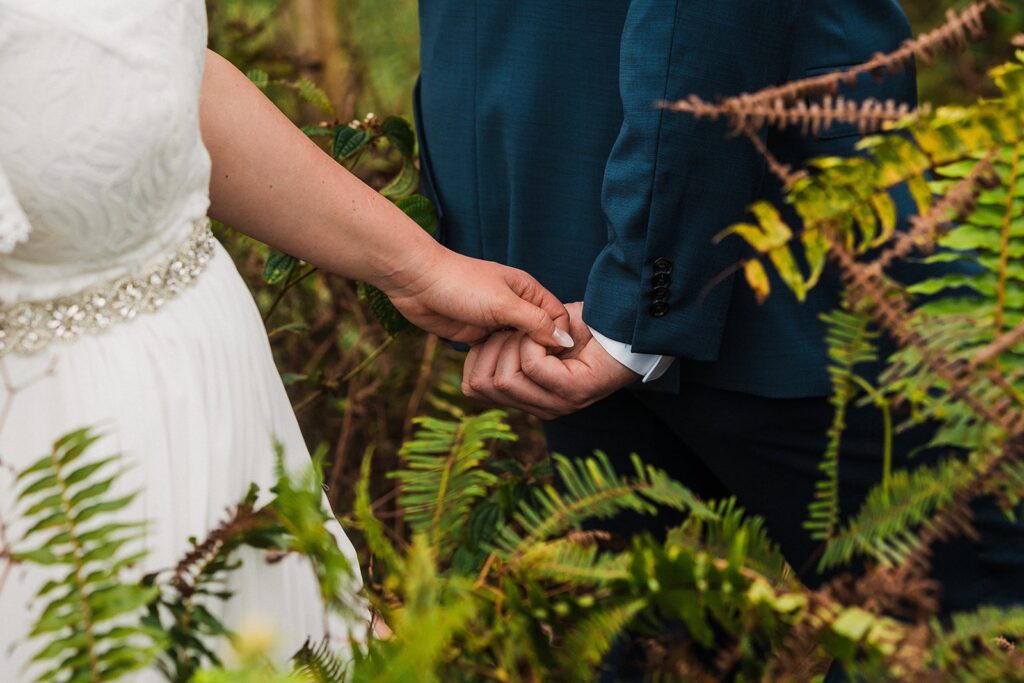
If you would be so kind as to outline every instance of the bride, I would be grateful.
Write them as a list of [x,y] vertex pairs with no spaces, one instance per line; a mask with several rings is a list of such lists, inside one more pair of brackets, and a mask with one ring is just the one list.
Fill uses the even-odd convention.
[[[282,442],[292,468],[307,462],[308,454],[272,358],[256,307],[227,254],[209,232],[207,214],[328,271],[375,284],[415,324],[450,339],[472,342],[499,328],[518,327],[546,346],[571,346],[563,306],[526,273],[447,252],[387,200],[357,180],[304,136],[234,67],[207,49],[204,0],[0,0],[0,484],[0,517],[12,538],[24,529],[15,514],[13,473],[47,452],[55,439],[74,429],[93,425],[105,436],[93,449],[104,455],[120,452],[131,464],[120,485],[142,493],[123,515],[148,522],[146,570],[167,567],[256,482],[265,488],[273,473],[273,439]],[[324,634],[324,618],[311,572],[290,560],[272,565],[248,561],[234,577],[234,595],[220,615],[230,627],[255,612],[277,624],[283,655]],[[24,642],[41,606],[33,599],[44,578],[17,565],[0,588],[0,668],[6,681],[35,677]],[[364,624],[352,619],[340,626],[357,636]],[[354,556],[339,528],[339,543]]]

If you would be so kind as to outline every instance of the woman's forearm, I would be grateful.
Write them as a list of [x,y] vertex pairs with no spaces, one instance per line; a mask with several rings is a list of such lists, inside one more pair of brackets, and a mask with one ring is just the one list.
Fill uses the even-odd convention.
[[414,276],[410,264],[427,264],[442,250],[436,242],[389,201],[354,177],[296,128],[242,73],[220,56],[208,51],[201,101],[201,129],[212,159],[210,215],[254,237],[326,270],[381,286]]
[[202,91],[200,116],[203,138],[212,158],[211,215],[244,232],[325,270],[374,284],[384,291],[403,315],[417,326],[452,340],[470,342],[482,339],[495,330],[510,327],[526,331],[538,343],[553,347],[573,345],[564,330],[568,316],[562,304],[533,278],[519,270],[454,254],[441,246],[393,204],[353,176],[301,133],[246,77],[220,56],[208,51]]

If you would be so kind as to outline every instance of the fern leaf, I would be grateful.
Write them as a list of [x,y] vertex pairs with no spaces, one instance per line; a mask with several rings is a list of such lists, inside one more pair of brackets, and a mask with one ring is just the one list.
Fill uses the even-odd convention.
[[293,657],[295,677],[310,683],[338,683],[344,680],[347,665],[331,647],[329,640],[324,639],[314,645],[308,638],[303,646]]
[[307,79],[301,79],[294,86],[300,97],[304,101],[314,106],[327,115],[334,115],[334,110],[329,98],[325,92],[321,88],[311,81]]
[[506,559],[521,555],[535,544],[563,533],[587,519],[608,518],[626,510],[644,514],[655,514],[660,504],[680,510],[691,510],[696,514],[711,515],[710,510],[700,502],[693,493],[655,468],[643,466],[638,458],[634,458],[636,478],[625,478],[616,473],[605,453],[596,452],[594,457],[572,461],[560,455],[554,456],[555,467],[563,488],[562,493],[549,485],[537,490],[533,501],[523,501],[514,517],[517,526],[509,525],[500,530],[494,548]]
[[400,501],[407,520],[415,531],[425,535],[434,549],[443,557],[447,557],[461,537],[470,512],[476,502],[485,497],[496,480],[496,476],[480,466],[489,456],[489,444],[496,441],[512,441],[516,438],[503,420],[505,412],[491,411],[480,415],[468,417],[456,423],[429,418],[418,418],[419,429],[400,451],[404,467],[391,475],[400,482],[402,490]]
[[971,478],[970,468],[959,460],[949,460],[935,467],[921,467],[911,472],[903,470],[894,473],[889,490],[877,485],[870,493],[858,515],[833,537],[826,547],[820,565],[824,569],[847,563],[856,555],[867,554],[886,564],[899,564],[921,545],[917,533],[921,525],[927,525],[935,513],[953,501],[957,493]]
[[804,526],[815,540],[826,540],[832,537],[840,520],[839,477],[839,462],[843,432],[845,431],[847,410],[850,403],[856,396],[858,389],[855,380],[856,365],[877,360],[877,351],[874,344],[878,334],[870,329],[871,321],[868,315],[850,313],[843,310],[837,310],[822,316],[822,320],[828,325],[827,342],[831,363],[829,369],[833,390],[830,400],[834,409],[834,419],[829,429],[827,447],[819,468],[823,478],[816,483],[815,499],[808,507],[809,516]]
[[734,540],[742,534],[746,540],[744,556],[744,566],[757,572],[776,585],[788,583],[786,561],[777,545],[772,542],[768,536],[763,518],[749,515],[739,506],[734,497],[709,504],[712,517],[691,516],[684,524],[670,531],[666,541],[666,547],[685,547],[692,550],[701,550],[713,556],[728,557],[732,551]]
[[1014,642],[1024,638],[1024,608],[1015,606],[1006,608],[984,607],[974,612],[956,613],[950,619],[951,625],[947,628],[937,620],[932,623],[932,630],[937,636],[937,642],[932,646],[929,656],[931,665],[943,668],[955,668],[958,663],[978,652],[996,653],[1001,651],[999,640]]
[[397,571],[401,570],[402,564],[393,546],[386,536],[382,525],[373,512],[370,490],[372,459],[372,449],[368,449],[362,461],[360,478],[356,486],[356,498],[354,506],[354,515],[357,526],[362,531],[370,551],[383,562],[386,569]]
[[568,583],[574,586],[587,586],[602,585],[612,581],[621,580],[628,578],[629,555],[601,553],[596,543],[583,543],[573,538],[563,538],[531,546],[513,565],[514,570],[527,574],[533,579]]
[[568,680],[581,682],[593,680],[595,670],[609,650],[614,641],[647,605],[646,599],[636,599],[615,606],[598,609],[567,634],[562,649],[565,654],[562,658],[562,664],[568,675]]
[[86,454],[101,436],[87,428],[70,433],[56,441],[49,453],[18,474],[19,500],[25,507],[25,516],[32,524],[17,543],[14,556],[25,563],[39,563],[64,573],[41,588],[39,596],[47,601],[29,636],[46,641],[33,658],[50,668],[40,681],[62,676],[85,681],[113,680],[151,665],[166,641],[164,632],[145,625],[131,625],[132,617],[141,618],[145,607],[157,598],[158,588],[125,582],[119,572],[141,560],[145,552],[136,549],[142,536],[142,524],[115,521],[114,515],[128,507],[134,495],[108,496],[121,473],[110,469],[120,461],[114,456],[83,463]]

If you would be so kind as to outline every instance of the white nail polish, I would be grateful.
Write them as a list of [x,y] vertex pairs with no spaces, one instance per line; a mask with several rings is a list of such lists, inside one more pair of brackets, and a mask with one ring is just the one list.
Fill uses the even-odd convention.
[[574,348],[574,341],[568,333],[558,328],[556,328],[553,336],[560,345],[565,348]]

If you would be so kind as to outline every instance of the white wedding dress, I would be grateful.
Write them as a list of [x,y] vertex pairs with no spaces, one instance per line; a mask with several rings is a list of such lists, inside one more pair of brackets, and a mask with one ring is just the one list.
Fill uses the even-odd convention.
[[[106,436],[90,451],[97,456],[121,453],[128,465],[120,486],[142,492],[123,517],[148,522],[145,543],[149,553],[139,572],[170,568],[189,547],[189,537],[203,537],[255,481],[265,489],[273,480],[275,438],[283,444],[290,469],[308,467],[308,453],[273,360],[256,306],[228,255],[205,228],[211,162],[199,134],[198,102],[205,55],[206,21],[204,0],[0,0],[0,515],[11,538],[26,528],[15,512],[13,473],[46,453],[57,438],[80,427],[93,426]],[[232,578],[233,599],[212,605],[229,627],[238,627],[250,616],[275,625],[279,656],[287,657],[308,637],[359,638],[366,628],[362,618],[325,616],[310,565],[295,557],[270,566],[253,551]],[[46,576],[36,568],[18,565],[0,588],[0,681],[29,680],[40,672],[27,661],[42,643],[24,643],[41,606],[34,596]],[[355,554],[339,527],[335,536],[355,565]],[[161,680],[152,671],[131,680]]]

